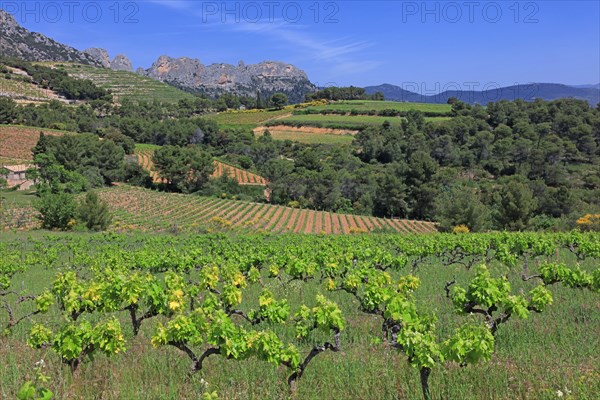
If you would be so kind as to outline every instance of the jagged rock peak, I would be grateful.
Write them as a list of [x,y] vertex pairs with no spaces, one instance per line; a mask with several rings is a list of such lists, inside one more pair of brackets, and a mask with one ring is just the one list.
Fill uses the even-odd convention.
[[110,68],[111,66],[110,58],[108,53],[105,49],[99,48],[89,48],[85,50],[84,51],[84,52],[90,55],[100,62],[102,66],[106,68]]
[[14,17],[14,16],[7,12],[1,9],[0,10],[0,24],[1,32],[3,33],[5,29],[14,28],[18,26],[19,26]]
[[110,64],[110,68],[114,70],[121,71],[125,71],[132,72],[133,70],[132,64],[130,60],[124,55],[122,54],[118,54],[113,60]]

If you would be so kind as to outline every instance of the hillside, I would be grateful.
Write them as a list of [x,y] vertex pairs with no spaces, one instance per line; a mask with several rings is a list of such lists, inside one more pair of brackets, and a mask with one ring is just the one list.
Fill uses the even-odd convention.
[[145,101],[156,101],[175,103],[183,99],[194,99],[192,95],[165,83],[128,71],[94,67],[93,66],[70,63],[44,63],[44,64],[64,69],[70,76],[80,79],[88,79],[98,86],[105,89],[110,90],[116,103],[126,99],[136,101],[144,100]]
[[17,68],[10,67],[0,64],[0,69],[5,71],[0,73],[0,96],[10,97],[20,104],[26,104],[46,102],[52,100],[56,100],[64,102],[68,101],[64,97],[49,89],[44,88],[32,81],[31,77],[27,72]]
[[31,150],[37,143],[41,132],[47,135],[52,135],[59,136],[71,133],[63,131],[43,128],[30,127],[13,125],[0,125],[0,165],[20,164],[26,161],[32,161],[32,155]]
[[[214,165],[215,169],[212,178],[218,178],[225,175],[235,180],[240,185],[251,185],[264,186],[268,183],[263,177],[246,170],[232,166],[217,160],[214,160]],[[152,156],[157,146],[145,145],[136,145],[135,153],[138,162],[145,170],[149,172],[154,182],[163,182],[158,173],[154,170],[154,166],[152,162]]]
[[38,33],[32,32],[20,26],[12,15],[0,8],[0,38],[0,55],[7,57],[12,57],[30,61],[57,61],[74,62],[100,66],[97,60],[90,55],[67,45],[58,42],[42,34]]
[[[150,80],[165,83],[192,93],[202,93],[214,98],[225,93],[255,97],[258,91],[265,99],[277,92],[286,93],[292,102],[299,102],[304,99],[304,95],[316,89],[304,71],[288,63],[276,61],[264,61],[254,64],[246,64],[241,61],[236,65],[221,63],[204,65],[197,59],[185,57],[173,58],[163,54],[148,68],[138,68],[134,75],[132,63],[126,55],[120,53],[111,61],[106,50],[94,46],[82,51],[56,41],[42,34],[30,31],[19,25],[13,16],[0,8],[0,26],[2,30],[0,45],[0,55],[38,62],[60,62],[80,64],[99,67],[106,71],[102,74],[94,70],[91,75],[105,75],[86,77],[106,88],[113,87],[118,95],[137,98],[161,99],[165,101],[176,101],[183,97],[173,89],[168,90],[163,86],[151,87]],[[120,72],[112,76],[111,72]]]
[[101,197],[108,202],[115,215],[115,220],[112,226],[113,230],[136,229],[158,231],[173,230],[196,231],[202,229],[277,232],[344,234],[355,232],[385,231],[398,232],[435,232],[434,224],[426,222],[378,218],[299,209],[275,205],[202,197],[191,195],[164,193],[123,185],[116,187],[100,190]]

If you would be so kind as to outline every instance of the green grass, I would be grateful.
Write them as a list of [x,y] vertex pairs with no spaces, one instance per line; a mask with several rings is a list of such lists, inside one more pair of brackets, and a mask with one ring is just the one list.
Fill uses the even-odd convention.
[[[83,364],[74,376],[50,350],[33,350],[25,345],[31,323],[27,320],[8,336],[0,337],[0,357],[3,361],[3,370],[0,376],[0,398],[15,398],[16,391],[27,380],[33,378],[33,365],[42,358],[48,367],[43,372],[51,378],[47,385],[55,394],[55,398],[101,399],[198,399],[204,391],[217,391],[221,399],[287,399],[286,370],[254,359],[238,362],[215,356],[207,359],[203,371],[189,375],[190,361],[179,351],[172,347],[154,349],[149,343],[158,320],[152,319],[144,322],[140,335],[134,338],[128,326],[128,315],[122,312],[115,314],[123,324],[127,343],[127,352],[111,357],[100,356]],[[542,314],[532,314],[528,320],[509,320],[498,330],[495,354],[490,362],[462,368],[453,364],[434,368],[430,381],[433,399],[558,399],[557,390],[565,393],[562,398],[593,400],[600,391],[600,367],[598,359],[600,320],[598,293],[552,286],[555,303]],[[325,292],[320,282],[282,284],[277,280],[268,280],[268,286],[277,298],[287,298],[293,313],[302,304],[311,305],[316,294],[323,293],[338,303],[348,322],[342,336],[342,349],[339,353],[323,352],[312,361],[298,385],[297,399],[422,399],[417,370],[409,366],[404,356],[396,350],[375,343],[373,339],[379,336],[380,320],[376,317],[361,313],[355,300],[343,292]],[[439,317],[438,330],[448,333],[459,322],[471,318],[454,316],[451,302],[443,296],[443,284],[454,276],[463,285],[474,273],[458,266],[445,267],[433,259],[417,271],[422,284],[416,293],[418,306],[431,311]],[[92,243],[77,250],[94,257],[101,248],[117,245],[130,251],[149,245],[152,238],[164,238],[183,254],[196,247],[189,245],[188,236],[136,235],[109,239],[103,235],[51,233],[48,240],[35,233],[38,242],[58,246],[70,243]],[[57,270],[69,266],[66,254],[51,268],[33,268],[14,277],[14,289],[22,289],[28,293],[39,293],[50,285]],[[237,242],[252,241],[259,250],[263,243],[274,243],[282,249],[297,243],[298,235],[289,235],[277,240],[269,236],[220,236],[213,237],[216,248],[235,246]],[[531,282],[522,282],[517,271],[493,263],[490,267],[496,276],[507,274],[515,291],[530,287]],[[8,233],[0,241],[10,242],[25,255],[35,250],[29,235]],[[61,316],[55,308],[48,315],[36,316],[33,320],[46,322],[55,328],[62,322]],[[261,289],[258,284],[244,290],[244,298],[254,301]],[[372,243],[369,249],[386,248],[384,242],[393,236],[383,236],[379,243]],[[315,237],[305,239],[312,242],[316,253],[324,238]],[[576,260],[567,252],[562,252],[559,257],[572,265]],[[281,338],[291,339],[293,331],[280,330]],[[305,355],[310,348],[310,341],[299,345]],[[582,268],[590,269],[594,261],[582,262]],[[0,324],[5,322],[5,314],[0,311]],[[329,236],[328,241],[335,243],[337,239]]]
[[42,63],[45,65],[53,65],[63,69],[71,76],[82,79],[89,79],[98,86],[110,90],[114,97],[114,101],[121,101],[125,98],[134,101],[157,101],[175,103],[183,99],[193,99],[194,96],[175,87],[162,82],[127,71],[116,71],[106,68],[99,68],[91,66],[62,62],[60,63],[53,62],[51,63]]
[[24,190],[20,191],[12,190],[0,190],[0,201],[4,207],[5,204],[7,207],[24,207],[31,206],[34,200],[37,198],[35,194],[35,190]]
[[[267,126],[277,125],[300,126],[308,126],[338,129],[343,129],[360,130],[370,126],[379,126],[387,121],[393,126],[399,126],[402,121],[402,117],[392,117],[361,115],[344,115],[330,114],[326,115],[318,114],[306,114],[302,115],[292,115],[288,117],[268,122]],[[438,122],[447,120],[451,117],[426,117],[425,120],[431,122]]]
[[290,110],[267,110],[269,111],[253,112],[224,112],[216,114],[207,115],[206,118],[214,120],[221,128],[240,128],[253,129],[263,124],[267,121],[290,113]]
[[152,144],[148,144],[136,143],[135,146],[135,150],[142,151],[154,151],[162,146]]
[[31,160],[15,158],[6,157],[0,156],[0,166],[5,165],[12,165],[29,163],[32,161]]
[[[279,124],[303,126],[317,126],[327,128],[333,128],[359,130],[367,126],[381,125],[385,120],[393,124],[400,124],[402,118],[362,115],[325,115],[317,114],[284,116],[293,112],[293,110],[274,110],[276,111],[253,112],[225,112],[206,116],[215,121],[222,128],[238,128],[253,129],[262,125],[275,125]],[[338,101],[322,106],[308,107],[307,110],[345,110],[349,113],[352,109],[364,112],[375,110],[380,111],[386,109],[392,109],[401,111],[418,110],[426,113],[441,114],[449,114],[451,109],[449,105],[441,104],[409,103],[356,100],[358,101]],[[278,135],[277,140],[292,140],[307,143],[343,144],[350,142],[350,138],[333,138],[309,137],[296,135],[291,132],[287,132]],[[433,122],[446,120],[450,117],[438,116],[425,119]]]
[[279,122],[292,125],[304,126],[319,125],[326,128],[342,128],[355,129],[358,127],[382,125],[386,120],[393,125],[400,125],[402,119],[399,117],[390,117],[372,116],[358,115],[354,116],[346,115],[331,115],[312,114],[308,115],[294,115],[272,122],[272,124],[279,123]]
[[309,107],[308,110],[347,110],[349,113],[351,110],[366,111],[374,110],[379,111],[387,109],[392,109],[400,111],[418,110],[422,112],[437,113],[445,113],[449,114],[451,110],[451,106],[447,104],[410,103],[408,102],[381,101],[357,100],[350,101],[338,101],[322,106]]
[[[302,143],[313,144],[343,145],[352,143],[353,139],[353,135],[329,134],[318,133],[298,132],[290,130],[281,130],[271,131],[270,132],[274,140],[283,140],[281,141],[289,140]],[[257,136],[261,136],[263,134],[259,132]]]

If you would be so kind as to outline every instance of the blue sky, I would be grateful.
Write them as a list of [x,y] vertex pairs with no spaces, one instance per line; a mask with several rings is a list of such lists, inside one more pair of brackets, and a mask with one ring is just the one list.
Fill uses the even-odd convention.
[[600,83],[600,2],[596,1],[448,1],[431,2],[411,1],[243,1],[239,2],[170,0],[138,1],[0,1],[0,8],[11,11],[22,25],[79,49],[103,46],[113,58],[117,53],[125,53],[136,67],[148,68],[160,55],[196,57],[204,64],[223,62],[235,64],[241,60],[247,63],[273,60],[289,62],[306,71],[311,81],[321,85],[351,85],[362,86],[389,83],[410,87],[421,92],[438,92],[451,85],[467,88],[535,82],[553,82],[571,84]]

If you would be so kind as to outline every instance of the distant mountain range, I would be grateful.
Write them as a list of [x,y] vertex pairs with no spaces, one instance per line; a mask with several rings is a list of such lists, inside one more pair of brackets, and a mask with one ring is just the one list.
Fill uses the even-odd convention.
[[538,98],[545,100],[553,100],[561,98],[574,98],[588,101],[592,106],[596,106],[600,101],[600,84],[592,85],[571,86],[553,83],[532,83],[530,84],[516,85],[482,91],[468,90],[451,90],[431,95],[424,95],[407,90],[399,86],[388,84],[384,84],[376,86],[369,86],[364,88],[367,94],[373,94],[377,92],[382,92],[387,100],[395,101],[414,102],[445,104],[449,98],[455,97],[464,102],[471,104],[480,104],[484,105],[488,103],[503,100],[511,100],[522,99],[526,101],[532,101]]
[[[204,93],[212,97],[227,93],[255,97],[259,91],[264,99],[276,92],[286,93],[292,102],[302,101],[306,93],[316,90],[304,71],[288,63],[269,61],[247,65],[241,61],[236,66],[222,63],[205,65],[198,60],[185,57],[175,58],[160,56],[149,69],[138,68],[136,73],[171,84],[189,92]],[[117,70],[133,71],[132,63],[125,55],[119,54],[111,61],[107,51],[101,48],[92,48],[81,51],[53,40],[39,33],[32,32],[20,26],[12,15],[0,9],[0,55],[32,61],[72,62]]]

